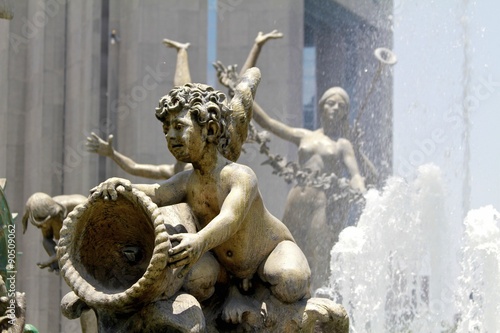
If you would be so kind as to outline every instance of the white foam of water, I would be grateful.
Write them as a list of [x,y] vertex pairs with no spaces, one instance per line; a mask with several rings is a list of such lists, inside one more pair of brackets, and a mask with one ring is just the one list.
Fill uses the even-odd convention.
[[416,180],[410,183],[400,178],[394,177],[388,180],[382,191],[370,190],[366,196],[366,206],[356,227],[348,227],[340,234],[339,241],[333,248],[331,252],[332,259],[331,264],[332,274],[329,287],[319,291],[344,305],[350,316],[351,322],[351,332],[450,332],[455,330],[455,319],[458,312],[456,298],[459,265],[457,256],[460,248],[460,236],[462,232],[462,221],[452,222],[446,204],[446,193],[439,169],[432,165],[426,165],[419,168]]
[[457,332],[500,332],[500,214],[491,205],[469,212],[464,222],[465,228],[463,239],[463,248],[461,264],[462,269],[459,278],[459,285],[457,301],[461,320],[458,326]]

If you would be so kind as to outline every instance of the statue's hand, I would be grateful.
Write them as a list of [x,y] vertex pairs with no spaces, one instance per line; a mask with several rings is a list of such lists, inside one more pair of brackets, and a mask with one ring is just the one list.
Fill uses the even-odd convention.
[[190,45],[190,43],[182,43],[168,39],[163,39],[162,43],[166,46],[169,47],[175,48],[179,50],[180,49],[187,49]]
[[49,272],[56,272],[54,273],[59,274],[59,266],[57,262],[55,263],[50,264],[48,268]]
[[112,199],[113,201],[117,199],[117,188],[122,185],[125,190],[131,190],[132,186],[129,180],[121,178],[113,177],[103,182],[90,190],[90,194],[91,194],[93,199],[94,198],[101,196],[106,200]]
[[361,193],[365,193],[366,191],[365,183],[364,182],[364,178],[360,175],[356,175],[351,178],[350,183],[351,188]]
[[38,261],[37,266],[41,269],[48,267],[50,264],[46,262],[39,262]]
[[168,255],[169,253],[168,265],[173,268],[184,266],[178,275],[180,277],[185,277],[192,265],[197,262],[204,252],[204,245],[200,235],[193,233],[181,233],[172,235],[169,237],[172,244],[179,243],[168,250]]
[[112,157],[114,153],[114,150],[112,145],[113,135],[109,135],[108,137],[108,141],[107,142],[105,141],[96,134],[93,132],[91,132],[91,136],[87,137],[87,139],[86,146],[88,151],[96,153],[102,156],[108,157]]
[[47,261],[37,263],[37,266],[41,269],[48,268],[49,272],[55,271],[57,274],[59,271],[59,267],[57,259],[57,257],[53,256],[52,258]]
[[264,34],[261,32],[258,33],[258,35],[255,40],[255,43],[260,46],[266,42],[270,39],[276,39],[281,38],[283,37],[283,33],[282,33],[275,29],[276,30],[271,31],[270,33]]
[[219,61],[218,61],[213,65],[216,70],[218,79],[220,83],[231,90],[235,90],[234,89],[238,83],[239,77],[237,70],[237,65],[231,65],[227,67],[224,65]]

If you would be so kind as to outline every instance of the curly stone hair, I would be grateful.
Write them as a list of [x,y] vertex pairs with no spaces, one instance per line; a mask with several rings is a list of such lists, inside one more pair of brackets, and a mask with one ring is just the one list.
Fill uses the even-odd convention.
[[219,152],[226,157],[226,149],[230,142],[230,131],[229,127],[231,111],[227,105],[227,99],[225,94],[208,85],[193,83],[189,83],[182,86],[173,88],[169,93],[161,98],[159,102],[159,106],[155,109],[157,119],[164,123],[167,119],[167,115],[181,112],[184,108],[188,108],[192,117],[198,124],[202,126],[212,119],[219,126],[217,143]]

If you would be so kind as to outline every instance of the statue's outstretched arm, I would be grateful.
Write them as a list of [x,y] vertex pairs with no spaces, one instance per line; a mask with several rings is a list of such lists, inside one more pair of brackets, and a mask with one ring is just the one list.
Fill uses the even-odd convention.
[[249,69],[252,67],[255,67],[258,58],[263,45],[270,39],[282,38],[284,35],[276,30],[274,30],[269,33],[265,34],[259,32],[257,36],[250,52],[242,68],[238,74],[237,70],[238,66],[235,64],[227,67],[219,61],[216,61],[213,65],[216,70],[218,79],[221,84],[229,89],[230,94],[233,94],[237,83],[242,75]]
[[258,103],[254,102],[253,105],[253,119],[264,129],[287,141],[291,142],[299,146],[301,138],[310,130],[299,128],[291,127],[269,116]]
[[56,250],[56,243],[53,238],[53,233],[51,229],[43,230],[42,231],[43,238],[42,242],[43,246],[50,258],[45,261],[36,264],[41,268],[46,268],[48,267],[50,271],[54,270],[58,270],[58,266]]
[[191,43],[182,43],[168,39],[163,39],[163,43],[165,46],[175,48],[177,51],[177,59],[175,72],[174,77],[174,86],[181,86],[187,83],[192,83],[191,78],[188,59],[188,55],[187,50]]
[[88,150],[103,156],[111,158],[119,167],[129,174],[146,178],[155,179],[169,179],[174,173],[175,165],[166,165],[138,164],[130,158],[122,154],[115,150],[112,145],[113,135],[108,136],[108,141],[105,141],[93,132],[92,131],[91,136],[87,137],[87,141],[86,145]]
[[365,182],[363,178],[360,173],[354,150],[351,143],[347,140],[343,140],[342,145],[343,157],[343,161],[351,177],[350,184],[352,188],[361,192],[362,193],[366,192]]
[[240,77],[248,69],[255,66],[261,50],[263,45],[270,39],[275,39],[282,38],[284,35],[277,30],[274,30],[269,33],[265,34],[259,32],[257,36],[250,52],[240,72]]

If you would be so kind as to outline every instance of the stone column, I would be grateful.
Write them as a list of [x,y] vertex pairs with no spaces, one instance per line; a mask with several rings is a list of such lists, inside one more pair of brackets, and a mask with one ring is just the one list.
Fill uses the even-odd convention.
[[[45,15],[43,1],[28,1],[26,12],[20,13],[23,24],[20,32],[27,39],[26,50],[26,84],[24,92],[25,103],[24,146],[24,151],[18,154],[24,153],[24,182],[23,191],[25,195],[24,201],[34,192],[45,192],[50,194],[60,189],[62,181],[53,182],[50,168],[52,160],[57,160],[61,155],[61,126],[57,126],[56,122],[61,119],[60,110],[52,109],[53,105],[48,105],[51,101],[43,95],[48,91],[56,92],[57,86],[57,80],[51,82],[45,68],[47,57],[46,52],[52,52],[50,46],[45,44],[44,38],[48,23],[52,23]],[[27,312],[26,321],[34,325],[41,331],[50,331],[59,326],[60,314],[56,306],[60,297],[60,287],[59,278],[52,273],[38,269],[36,263],[46,259],[47,255],[44,250],[41,243],[40,231],[32,226],[28,226],[28,232],[20,237],[21,243],[20,249],[22,253],[18,275],[20,289],[27,294]]]
[[98,132],[100,125],[99,119],[100,103],[101,41],[100,31],[102,22],[101,17],[102,0],[82,1],[73,1],[68,3],[67,7],[66,50],[65,66],[66,78],[65,92],[64,153],[63,161],[60,167],[64,181],[64,193],[69,194],[78,193],[87,195],[90,188],[98,184],[97,174],[99,166],[98,155],[87,152],[85,148],[86,138],[91,131]]
[[9,86],[8,73],[9,45],[10,21],[6,19],[0,19],[0,34],[1,38],[0,43],[0,106],[0,177],[7,177],[7,161],[8,157],[7,152],[7,138],[8,140],[7,131],[8,127],[7,123],[8,119],[8,96]]
[[[80,2],[30,0],[16,3],[15,18],[11,23],[9,53],[9,100],[8,139],[11,143],[7,144],[8,154],[15,157],[14,163],[8,163],[8,170],[14,177],[8,176],[11,189],[15,191],[13,209],[22,215],[25,201],[32,193],[41,191],[51,195],[74,193],[85,193],[96,181],[88,181],[88,173],[84,168],[82,129],[86,121],[92,114],[88,101],[92,100],[93,91],[81,86],[74,88],[92,74],[90,65],[81,70],[86,61],[92,63],[93,57],[85,54],[85,61],[72,62],[71,53],[83,53],[91,48],[72,43],[73,49],[68,46],[72,40],[66,36],[84,34],[93,38],[91,26],[100,19],[100,1],[85,2],[85,8],[75,8]],[[18,219],[18,250],[23,253],[19,257],[18,289],[27,294],[27,322],[33,324],[42,332],[78,332],[80,323],[67,321],[60,313],[60,301],[67,288],[65,283],[58,275],[38,268],[36,263],[46,259],[47,255],[42,245],[40,231],[31,225],[23,236]],[[71,8],[79,12],[72,17],[66,17]],[[67,29],[67,24],[72,24],[73,30]],[[84,20],[77,20],[79,14]],[[80,70],[75,76],[75,68]]]

